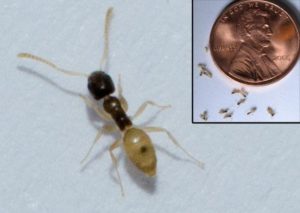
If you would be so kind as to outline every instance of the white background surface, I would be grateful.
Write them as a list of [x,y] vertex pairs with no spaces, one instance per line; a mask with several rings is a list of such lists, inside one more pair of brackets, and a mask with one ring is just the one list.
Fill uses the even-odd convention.
[[[221,12],[231,0],[195,0],[194,9],[194,62],[193,66],[194,70],[193,78],[194,82],[194,109],[193,118],[195,122],[203,122],[199,115],[206,110],[208,111],[208,121],[217,122],[229,122],[233,121],[240,122],[279,122],[300,122],[300,107],[299,96],[300,89],[299,85],[300,79],[300,65],[299,61],[289,74],[279,81],[267,86],[251,86],[243,85],[225,76],[214,63],[210,53],[205,51],[205,46],[208,46],[209,40],[210,32],[215,21]],[[241,99],[241,95],[231,95],[231,89],[244,87],[249,93],[246,102],[237,107],[236,103]],[[206,63],[208,68],[214,74],[211,80],[205,76],[200,77],[198,63]],[[229,108],[233,111],[233,115],[231,119],[225,119],[218,113],[221,108]],[[276,114],[273,118],[268,114],[266,110],[269,105],[275,110]],[[291,5],[300,10],[300,0],[290,0]],[[257,106],[257,111],[251,115],[246,114],[251,108]]]
[[[57,212],[112,212],[116,213],[133,212],[191,213],[258,212],[298,212],[300,196],[300,164],[299,125],[191,125],[191,40],[191,4],[186,1],[176,0],[162,1],[82,1],[78,2],[57,0],[49,1],[2,1],[0,10],[1,29],[1,68],[0,89],[1,93],[0,112],[0,212],[8,213]],[[164,135],[151,135],[157,148],[158,164],[158,175],[156,180],[147,179],[133,168],[125,159],[123,152],[119,152],[120,171],[127,196],[122,198],[117,184],[114,179],[115,175],[107,149],[115,138],[110,136],[104,138],[96,147],[87,166],[82,169],[79,162],[85,154],[102,122],[95,118],[80,99],[60,90],[55,84],[70,90],[87,94],[86,82],[80,78],[69,78],[60,74],[41,64],[16,58],[17,52],[28,51],[50,59],[65,68],[89,72],[97,69],[102,48],[103,17],[108,6],[115,6],[115,14],[112,24],[111,41],[110,73],[115,81],[120,72],[123,77],[124,93],[130,104],[131,115],[144,100],[151,99],[161,103],[171,103],[173,108],[160,114],[151,122],[147,122],[157,111],[151,108],[138,120],[136,124],[160,125],[170,130],[185,147],[206,163],[206,170],[200,170],[172,145]]]

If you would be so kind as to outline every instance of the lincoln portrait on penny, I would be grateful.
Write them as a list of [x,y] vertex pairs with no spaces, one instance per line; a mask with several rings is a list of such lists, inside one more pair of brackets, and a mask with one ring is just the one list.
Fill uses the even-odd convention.
[[241,14],[240,19],[237,25],[237,29],[241,39],[241,44],[236,54],[231,62],[230,67],[229,73],[234,76],[241,78],[247,79],[249,81],[260,81],[267,80],[275,76],[280,73],[279,69],[277,66],[268,55],[265,49],[271,46],[271,38],[273,34],[272,30],[269,24],[269,14],[261,9],[249,9]]

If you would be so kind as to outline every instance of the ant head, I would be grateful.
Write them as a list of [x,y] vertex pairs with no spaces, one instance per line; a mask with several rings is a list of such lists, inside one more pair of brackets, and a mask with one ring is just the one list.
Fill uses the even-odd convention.
[[108,95],[112,94],[115,90],[114,84],[110,76],[104,72],[102,71],[96,71],[92,73],[91,73],[88,79],[88,88],[93,97],[97,100],[99,100]]

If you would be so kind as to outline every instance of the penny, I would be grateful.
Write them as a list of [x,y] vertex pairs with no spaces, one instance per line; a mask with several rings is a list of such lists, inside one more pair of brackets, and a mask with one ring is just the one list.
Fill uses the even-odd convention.
[[264,85],[273,83],[281,79],[291,71],[298,59],[300,47],[300,41],[299,30],[296,22],[292,15],[276,3],[265,0],[239,0],[229,5],[223,10],[213,26],[210,37],[210,46],[212,57],[219,68],[230,78],[242,83],[250,85]]

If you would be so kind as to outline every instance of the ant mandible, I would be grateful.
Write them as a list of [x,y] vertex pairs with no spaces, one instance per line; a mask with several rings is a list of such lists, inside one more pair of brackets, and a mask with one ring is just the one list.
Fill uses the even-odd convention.
[[[117,160],[113,153],[113,150],[123,145],[125,152],[132,163],[147,176],[156,176],[156,157],[155,150],[150,138],[147,133],[156,132],[165,132],[171,141],[191,158],[202,168],[204,168],[204,164],[195,158],[181,146],[168,130],[160,127],[140,127],[133,125],[132,121],[144,112],[145,108],[150,105],[163,109],[170,107],[169,105],[165,106],[159,105],[152,101],[147,101],[142,104],[130,119],[127,114],[128,106],[126,99],[123,97],[120,77],[119,75],[118,88],[118,97],[112,95],[116,89],[110,76],[104,71],[97,71],[93,72],[89,75],[79,72],[69,71],[61,68],[49,61],[40,57],[27,53],[20,53],[17,57],[31,59],[45,64],[56,70],[72,76],[82,76],[88,78],[88,89],[93,98],[97,101],[103,100],[103,109],[101,108],[89,98],[81,94],[78,94],[90,108],[94,110],[100,118],[106,121],[114,121],[113,125],[104,125],[98,132],[92,144],[87,153],[81,162],[82,163],[87,159],[97,141],[98,141],[103,134],[112,133],[120,130],[121,137],[112,144],[109,149],[110,155],[117,174],[118,180],[121,190],[122,195],[124,196],[124,191],[120,175],[118,169]],[[100,66],[101,69],[106,66],[109,47],[109,28],[112,16],[112,12],[113,8],[109,8],[106,12],[104,34],[104,48]]]

